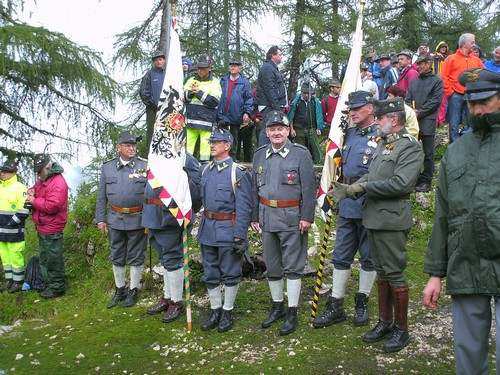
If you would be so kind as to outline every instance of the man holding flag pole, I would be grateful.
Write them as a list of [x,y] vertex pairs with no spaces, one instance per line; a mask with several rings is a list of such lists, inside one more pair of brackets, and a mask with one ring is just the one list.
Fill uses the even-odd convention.
[[348,95],[362,85],[360,74],[360,65],[362,53],[362,42],[363,38],[362,29],[363,14],[365,2],[361,0],[359,14],[353,39],[352,48],[341,89],[337,107],[330,127],[329,137],[326,148],[326,154],[318,194],[317,202],[323,213],[326,218],[326,221],[320,245],[320,261],[318,269],[314,293],[311,306],[312,307],[311,314],[312,319],[316,318],[318,308],[319,294],[323,281],[323,270],[327,255],[327,247],[332,225],[332,215],[333,203],[326,194],[331,189],[333,182],[338,180],[340,176],[340,168],[342,160],[341,151],[344,140],[344,132],[348,125],[347,109]]
[[190,155],[186,151],[185,107],[184,103],[182,57],[179,38],[176,28],[175,16],[171,22],[169,50],[167,56],[166,74],[162,90],[148,158],[148,186],[146,190],[146,201],[144,207],[144,226],[151,228],[150,237],[152,244],[159,252],[162,264],[166,269],[164,296],[160,303],[149,310],[149,314],[166,311],[163,321],[167,322],[177,319],[183,310],[182,291],[184,285],[185,292],[187,323],[188,332],[192,330],[187,243],[187,227],[191,220],[199,198],[200,171],[198,162]]

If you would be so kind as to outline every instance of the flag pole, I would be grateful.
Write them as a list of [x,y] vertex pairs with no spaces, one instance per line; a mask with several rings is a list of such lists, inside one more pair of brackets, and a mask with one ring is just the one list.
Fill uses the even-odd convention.
[[[332,212],[330,209],[326,214],[326,219],[320,244],[319,263],[316,275],[315,287],[313,296],[311,302],[311,319],[313,320],[317,315],[319,303],[320,292],[323,281],[323,273],[326,260],[328,253],[328,249],[327,247],[329,238],[331,233],[332,223]],[[330,199],[328,196],[324,199]]]
[[[323,283],[323,275],[324,267],[328,253],[328,243],[331,233],[333,217],[332,219],[332,210],[334,203],[326,194],[325,198],[327,205],[329,208],[325,213],[325,225],[323,229],[323,233],[320,244],[319,260],[319,264],[316,277],[314,293],[311,302],[311,320],[313,320],[317,315],[321,287]],[[333,181],[337,181],[340,175],[341,161],[341,157],[336,157],[332,160],[336,164],[335,172],[332,177],[332,181],[326,186],[328,188],[322,193],[327,194],[332,187]],[[360,6],[359,14],[356,29],[361,31],[361,29],[365,0],[360,0],[359,4]],[[323,172],[324,174],[327,163],[328,157],[326,157]],[[355,62],[357,63],[358,75],[359,73],[359,61]],[[352,56],[350,56],[348,67],[350,65]],[[361,40],[357,40],[356,43],[361,43]],[[355,43],[353,39],[353,48]],[[362,48],[360,44],[358,48]],[[330,143],[332,138],[330,137]]]
[[183,230],[182,242],[183,256],[184,283],[186,311],[187,331],[190,332],[192,331],[192,315],[191,306],[190,283],[190,276],[189,261],[188,246],[187,242],[188,238],[188,231],[186,227],[184,227]]

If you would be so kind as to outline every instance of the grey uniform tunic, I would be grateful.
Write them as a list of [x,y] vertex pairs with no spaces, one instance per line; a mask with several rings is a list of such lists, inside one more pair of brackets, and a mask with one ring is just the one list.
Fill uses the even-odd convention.
[[[287,141],[283,147],[278,152],[274,152],[270,144],[259,148],[255,153],[253,162],[254,206],[252,221],[258,221],[261,225],[265,261],[267,269],[267,277],[272,280],[280,279],[284,276],[291,279],[301,278],[307,255],[307,233],[301,234],[299,230],[299,221],[303,220],[313,223],[314,217],[316,182],[311,155],[304,146]],[[270,207],[259,202],[259,197],[270,200],[300,200],[299,206],[286,208]]]
[[135,156],[130,162],[125,165],[117,157],[103,164],[101,170],[95,216],[95,223],[104,222],[108,224],[108,236],[110,243],[110,259],[113,264],[119,266],[130,265],[139,266],[144,263],[144,254],[146,246],[146,237],[141,223],[142,213],[122,213],[116,212],[110,208],[111,205],[123,208],[129,208],[143,205],[145,185],[147,181],[146,174],[147,160]]

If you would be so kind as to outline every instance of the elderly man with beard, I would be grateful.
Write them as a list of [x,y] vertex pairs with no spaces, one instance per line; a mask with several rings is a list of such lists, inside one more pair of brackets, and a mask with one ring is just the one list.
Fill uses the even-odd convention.
[[384,351],[389,352],[399,351],[408,345],[410,338],[408,331],[407,318],[409,294],[408,286],[404,273],[406,266],[406,243],[409,230],[412,225],[411,208],[409,199],[419,175],[423,160],[423,155],[421,147],[417,140],[406,131],[404,103],[401,98],[383,101],[375,101],[375,112],[380,140],[367,174],[363,175],[357,182],[349,185],[336,183],[333,192],[334,199],[338,200],[347,196],[355,197],[362,192],[366,194],[362,224],[367,228],[373,262],[378,276],[379,322],[363,336],[363,342],[372,343],[388,338],[384,345]]
[[465,98],[469,107],[472,132],[464,135],[450,146],[441,160],[439,181],[436,193],[435,215],[432,235],[429,242],[423,270],[431,276],[423,293],[423,302],[426,307],[436,308],[441,293],[442,279],[446,277],[447,293],[452,296],[452,309],[453,331],[457,374],[488,374],[488,349],[492,318],[491,302],[495,305],[497,338],[496,343],[496,368],[500,370],[500,341],[498,337],[500,330],[500,234],[500,207],[498,198],[500,194],[500,102],[500,74],[482,69],[475,69],[464,72],[458,80],[465,88]]

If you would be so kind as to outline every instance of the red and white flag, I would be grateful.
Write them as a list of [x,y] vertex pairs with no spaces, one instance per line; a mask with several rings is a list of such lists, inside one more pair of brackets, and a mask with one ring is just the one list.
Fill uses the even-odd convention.
[[177,220],[180,226],[186,226],[192,219],[192,205],[187,174],[184,170],[186,155],[185,108],[184,102],[182,58],[179,36],[176,29],[174,19],[171,26],[169,49],[167,54],[165,76],[151,143],[148,158],[148,182],[153,189],[161,188],[159,197]]
[[364,2],[361,2],[359,15],[352,41],[352,47],[340,93],[333,119],[332,120],[328,139],[326,147],[326,154],[319,187],[317,197],[318,206],[326,213],[332,208],[326,199],[326,194],[332,186],[332,183],[338,179],[340,173],[341,151],[343,144],[344,130],[348,125],[348,115],[345,113],[347,109],[346,103],[349,93],[357,90],[361,86],[360,67],[362,52],[362,42],[363,38],[362,25],[363,18]]

